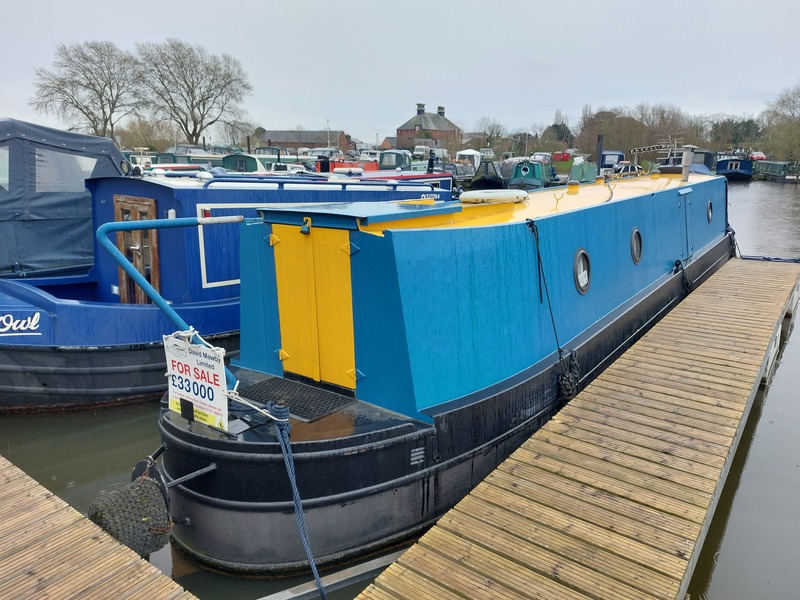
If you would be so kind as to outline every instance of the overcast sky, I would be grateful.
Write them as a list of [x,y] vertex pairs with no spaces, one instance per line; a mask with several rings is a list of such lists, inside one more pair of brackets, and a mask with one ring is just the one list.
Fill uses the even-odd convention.
[[0,115],[58,127],[66,126],[54,117],[35,113],[31,107],[35,67],[51,68],[57,44],[106,39],[132,52],[137,42],[159,42],[169,37],[204,46],[211,54],[229,53],[240,61],[254,89],[244,103],[251,121],[267,129],[340,129],[368,143],[395,134],[395,129],[415,114],[416,103],[424,103],[429,113],[444,105],[447,118],[468,131],[484,116],[499,121],[511,132],[551,125],[558,110],[574,127],[586,104],[594,109],[669,103],[692,115],[725,114],[756,117],[781,91],[800,83],[798,18],[800,9],[794,0],[759,2],[735,0],[720,2],[673,0],[661,3],[584,1],[558,2],[487,0],[433,1],[291,0],[130,2],[42,0],[5,0],[2,7]]

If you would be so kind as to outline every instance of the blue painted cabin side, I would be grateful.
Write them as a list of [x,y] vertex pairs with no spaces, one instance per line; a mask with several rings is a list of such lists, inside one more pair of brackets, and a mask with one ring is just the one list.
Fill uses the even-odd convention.
[[[512,387],[557,362],[559,345],[569,351],[672,277],[676,261],[689,263],[695,253],[724,237],[727,229],[726,184],[723,178],[708,178],[694,183],[536,219],[539,248],[531,226],[523,221],[479,227],[388,228],[380,235],[361,230],[358,224],[371,221],[355,208],[312,217],[315,226],[346,229],[351,249],[349,266],[352,307],[356,397],[411,417],[431,421],[434,416]],[[242,226],[242,314],[249,327],[242,327],[240,366],[281,376],[286,375],[280,356],[282,345],[274,249],[268,242],[273,226],[268,219],[299,222],[314,210],[305,206],[289,216],[268,213],[265,223],[254,220]],[[574,269],[575,254],[583,248],[591,263],[591,283],[583,295],[576,287]],[[638,263],[633,259],[631,245],[635,230],[640,233],[642,250]],[[539,254],[543,273],[539,277]]]

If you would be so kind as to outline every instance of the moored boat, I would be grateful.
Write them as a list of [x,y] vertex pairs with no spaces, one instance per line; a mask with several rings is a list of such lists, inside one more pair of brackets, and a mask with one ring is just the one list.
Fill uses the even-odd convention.
[[562,184],[562,182],[552,167],[552,164],[526,157],[513,157],[500,162],[501,174],[506,182],[508,188],[530,190]]
[[753,161],[744,157],[726,154],[719,154],[716,158],[716,173],[725,177],[731,181],[750,181],[753,177]]
[[[196,325],[214,343],[235,356],[239,345],[239,295],[238,228],[230,223],[193,227],[172,227],[181,218],[203,219],[237,215],[254,216],[256,208],[274,202],[347,202],[353,199],[366,200],[451,196],[427,186],[406,186],[398,184],[337,182],[246,176],[202,179],[173,173],[143,177],[99,176],[117,174],[112,170],[85,173],[67,164],[65,156],[83,165],[90,158],[86,151],[68,153],[54,129],[46,137],[59,146],[58,177],[83,191],[70,197],[66,191],[40,198],[34,194],[23,194],[16,181],[27,171],[18,167],[16,146],[10,146],[11,201],[5,203],[8,217],[2,225],[15,227],[5,238],[25,241],[4,247],[6,265],[0,283],[0,410],[60,410],[158,399],[166,390],[163,336],[175,327],[107,253],[99,249],[104,239],[96,240],[95,229],[114,223],[149,222],[152,226],[142,230],[114,230],[104,238],[132,261],[141,277],[153,285],[181,316]],[[20,220],[14,202],[28,203],[30,214],[52,214],[52,221]],[[97,164],[114,156],[113,141],[104,147]],[[54,187],[59,182],[52,172],[49,181]],[[51,151],[36,148],[37,158]],[[4,154],[5,143],[0,143],[0,162]]]
[[242,316],[241,353],[230,370],[238,382],[235,394],[268,411],[274,403],[287,405],[291,423],[292,477],[287,475],[278,437],[265,414],[234,402],[219,428],[197,422],[195,401],[169,394],[158,420],[165,447],[162,465],[174,520],[173,541],[182,551],[211,568],[248,573],[284,574],[310,567],[295,525],[290,480],[296,481],[316,562],[325,566],[361,556],[420,533],[453,505],[688,292],[727,261],[734,247],[727,221],[727,187],[724,178],[690,173],[691,155],[681,175],[652,175],[556,189],[475,191],[463,195],[460,203],[386,203],[265,207],[241,229]]

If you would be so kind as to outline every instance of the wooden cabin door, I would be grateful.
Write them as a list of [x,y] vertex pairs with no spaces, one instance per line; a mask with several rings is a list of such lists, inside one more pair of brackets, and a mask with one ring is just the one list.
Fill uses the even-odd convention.
[[[118,232],[116,244],[119,250],[154,288],[159,291],[160,282],[158,258],[158,241],[157,230],[138,230],[132,231]],[[115,221],[124,222],[156,219],[155,199],[118,195],[114,195],[114,209]],[[120,302],[127,304],[145,304],[151,302],[145,293],[120,266],[119,271],[119,288]]]
[[280,353],[285,371],[350,389],[355,389],[355,367],[349,239],[349,231],[313,227],[308,219],[304,228],[287,225],[273,225],[272,245],[274,250],[282,349]]

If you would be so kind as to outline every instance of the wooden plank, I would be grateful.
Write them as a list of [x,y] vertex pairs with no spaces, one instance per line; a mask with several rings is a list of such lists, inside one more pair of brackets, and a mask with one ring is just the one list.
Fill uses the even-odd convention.
[[146,597],[155,600],[162,600],[194,597],[135,553],[115,540],[52,493],[42,487],[4,458],[0,456],[1,497],[3,510],[0,514],[0,597],[63,598],[67,597],[100,598]]
[[666,460],[653,460],[636,453],[633,448],[629,446],[624,448],[618,444],[610,448],[603,444],[598,445],[575,436],[556,433],[548,428],[536,437],[540,441],[562,449],[572,451],[594,459],[602,460],[611,464],[643,472],[666,481],[673,481],[681,485],[710,493],[715,489],[717,479],[690,472],[689,468],[677,469]]
[[[492,522],[483,521],[473,516],[477,510],[472,504],[469,511],[455,510],[451,511],[437,523],[440,528],[455,535],[468,531],[469,541],[512,561],[522,562],[546,577],[557,571],[559,582],[588,595],[600,593],[601,597],[638,599],[666,597],[653,589],[653,581],[657,580],[666,589],[677,587],[679,580],[669,578],[643,567],[636,569],[628,562],[622,561],[611,553],[577,543],[569,543],[574,539],[561,534],[563,545],[558,553],[552,542],[555,538],[548,534],[546,544],[532,543],[519,535],[536,526],[517,515],[512,515],[506,523],[511,525],[511,529],[505,529]],[[597,553],[602,553],[602,560],[598,560]]]
[[[468,594],[472,597],[495,598],[501,598],[511,600],[522,600],[525,596],[503,585],[491,576],[485,576],[468,569],[459,568],[459,563],[428,546],[426,542],[422,541],[416,548],[416,552],[406,552],[398,562],[403,566],[417,573],[424,572],[429,586],[434,583],[446,588],[450,594],[458,594],[459,598],[463,594]],[[421,594],[417,597],[440,598],[440,594]]]
[[[535,597],[562,598],[567,591],[597,598],[683,598],[747,416],[766,365],[767,353],[799,285],[800,266],[731,260],[616,361],[481,483],[421,539],[406,576],[477,584],[485,574],[503,572],[497,581],[507,588]],[[373,585],[386,590],[382,574]],[[463,594],[470,597],[466,587],[453,587]]]
[[[648,545],[660,551],[670,547],[670,552],[678,553],[685,550],[689,537],[674,533],[667,528],[662,527],[639,517],[644,513],[656,513],[652,509],[639,512],[630,510],[615,511],[593,502],[591,498],[577,498],[561,491],[561,485],[556,489],[540,485],[539,475],[545,472],[522,468],[510,473],[495,472],[490,479],[484,481],[489,485],[476,497],[503,506],[502,502],[510,502],[504,508],[511,511],[521,509],[522,505],[516,496],[521,496],[524,504],[531,502],[540,507],[556,510],[561,513],[576,516],[585,522]],[[697,530],[696,524],[687,524],[686,530]],[[621,507],[629,510],[631,502]],[[527,475],[530,479],[521,479],[522,474]],[[673,523],[679,519],[671,517]],[[526,518],[530,518],[526,512]]]
[[628,435],[640,434],[652,438],[654,442],[667,444],[676,455],[679,450],[690,453],[697,452],[698,459],[709,465],[724,464],[728,454],[728,449],[723,446],[695,438],[693,436],[666,430],[659,428],[660,423],[654,423],[650,425],[627,419],[627,415],[615,415],[599,414],[589,409],[584,409],[576,404],[568,407],[568,411],[562,410],[555,418],[569,423],[579,422],[581,427],[587,428],[591,427],[596,431],[603,427],[610,427],[614,430],[618,430]]
[[[576,590],[563,586],[558,582],[559,576],[558,568],[548,577],[534,571],[528,566],[494,553],[479,545],[472,543],[441,528],[433,528],[418,543],[452,557],[462,568],[458,571],[462,573],[470,572],[479,574],[490,581],[498,583],[528,597],[557,598],[567,600],[585,600],[592,597]],[[539,595],[530,595],[532,582],[536,584],[535,589],[540,590]],[[448,581],[452,580],[456,570],[451,570]],[[493,598],[493,594],[486,597]]]
[[728,441],[736,432],[736,428],[725,424],[716,423],[705,418],[698,418],[688,409],[677,406],[671,406],[667,403],[644,399],[640,397],[615,393],[596,387],[580,399],[584,407],[615,411],[622,413],[629,413],[662,421],[674,427],[679,426],[704,433],[705,439],[723,445],[727,445]]
[[[689,450],[689,458],[676,455],[669,446],[664,445],[657,449],[652,448],[653,444],[645,445],[633,442],[630,436],[620,436],[610,428],[603,428],[599,433],[591,430],[568,426],[562,421],[550,421],[547,425],[546,431],[566,436],[589,443],[599,448],[612,452],[639,457],[656,464],[668,466],[673,469],[680,470],[713,480],[718,474],[718,470],[699,461],[698,457],[699,453]],[[638,436],[637,441],[648,442],[645,436]]]
[[662,574],[646,565],[637,563],[603,548],[593,545],[578,537],[571,536],[528,519],[523,515],[508,511],[474,497],[471,504],[464,508],[458,507],[447,513],[438,523],[442,527],[456,531],[469,531],[492,527],[514,543],[526,543],[539,545],[560,555],[576,561],[588,568],[604,573],[613,578],[626,582],[632,587],[657,597],[670,597],[662,592],[678,585],[678,579]]
[[[682,558],[686,551],[685,542],[672,535],[672,540],[662,532],[660,538],[656,532],[650,536],[646,530],[636,539],[617,532],[613,523],[603,522],[597,524],[593,514],[585,515],[577,515],[533,501],[529,501],[515,493],[483,481],[479,486],[475,497],[479,500],[491,504],[500,509],[518,514],[531,521],[564,534],[577,537],[599,548],[624,556],[636,556],[634,560],[670,577],[678,577],[685,569],[685,560]],[[652,544],[673,543],[673,553],[663,551]],[[466,503],[461,509],[466,511],[473,505]],[[650,532],[655,532],[657,528],[651,528]]]

